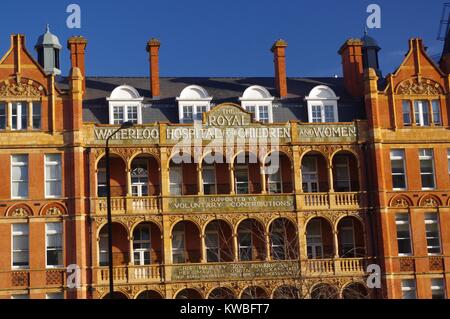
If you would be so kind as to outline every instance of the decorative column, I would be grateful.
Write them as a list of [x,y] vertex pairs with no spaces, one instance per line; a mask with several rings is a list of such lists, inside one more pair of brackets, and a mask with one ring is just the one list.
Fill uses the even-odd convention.
[[207,263],[206,247],[205,234],[200,234],[201,248],[201,263]]
[[[133,264],[134,266],[134,257],[133,242],[134,238],[130,228],[130,235],[128,236],[129,244],[129,260],[128,265],[132,266]],[[132,276],[134,274],[133,272]]]
[[261,184],[261,193],[263,194],[267,194],[266,177],[265,170],[265,166],[264,164],[260,164],[260,168]]
[[233,237],[233,248],[234,258],[234,262],[238,262],[239,260],[239,252],[238,237],[237,233],[236,233],[232,235]]
[[13,103],[9,102],[7,104],[7,129],[11,130],[12,128],[12,104]]
[[338,236],[338,232],[336,229],[334,232],[333,230],[334,247],[334,254],[335,258],[339,258],[339,245]]
[[232,164],[229,165],[230,186],[230,193],[231,195],[235,195],[236,194],[235,185],[234,165]]
[[271,261],[272,260],[271,251],[271,246],[270,235],[268,231],[265,235],[266,241],[266,259],[267,261]]
[[197,173],[198,191],[198,195],[204,195],[204,187],[203,182],[202,169],[202,165],[199,163],[197,167]]
[[334,193],[334,188],[333,171],[333,166],[330,158],[328,166],[328,175],[329,187],[329,191],[330,193]]
[[131,197],[132,195],[132,190],[131,173],[131,168],[127,168],[126,170],[127,180],[127,197]]

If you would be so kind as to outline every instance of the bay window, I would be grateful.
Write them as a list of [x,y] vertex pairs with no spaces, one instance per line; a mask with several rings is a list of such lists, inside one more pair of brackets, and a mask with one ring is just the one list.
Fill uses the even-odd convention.
[[23,199],[28,197],[28,155],[12,155],[11,158],[11,195],[13,199]]
[[45,192],[46,198],[51,198],[60,197],[62,194],[62,171],[61,154],[46,154],[45,157]]

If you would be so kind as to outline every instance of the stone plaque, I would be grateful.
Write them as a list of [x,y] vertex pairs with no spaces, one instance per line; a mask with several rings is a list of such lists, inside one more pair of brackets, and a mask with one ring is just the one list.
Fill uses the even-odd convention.
[[333,142],[331,143],[340,142],[356,142],[358,139],[358,130],[356,125],[352,123],[353,124],[342,123],[344,124],[302,124],[298,126],[298,134],[300,142]]
[[276,211],[292,211],[295,209],[294,204],[294,196],[292,195],[237,195],[233,196],[221,195],[213,195],[215,196],[173,197],[168,198],[169,210],[172,212],[188,213],[189,212],[224,212],[228,211],[235,212],[250,212],[254,211],[259,212],[263,210]]
[[241,263],[219,264],[207,264],[201,265],[197,264],[191,265],[172,265],[172,280],[180,281],[203,280],[237,279],[270,278],[286,277],[291,278],[299,276],[300,272],[298,261],[279,261],[275,262],[257,262]]

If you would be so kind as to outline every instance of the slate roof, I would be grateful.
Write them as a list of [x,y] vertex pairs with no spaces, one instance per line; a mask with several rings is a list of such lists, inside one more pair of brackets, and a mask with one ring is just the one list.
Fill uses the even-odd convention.
[[[108,103],[106,99],[116,87],[125,84],[134,87],[144,99],[146,106],[142,111],[143,123],[162,122],[178,123],[178,105],[176,98],[184,88],[190,85],[198,85],[204,88],[213,98],[212,103],[216,105],[226,102],[240,103],[239,98],[248,87],[258,85],[265,87],[275,97],[276,91],[273,77],[241,77],[237,78],[215,77],[164,77],[160,78],[161,96],[157,99],[152,99],[149,88],[149,77],[88,77],[86,81],[86,93],[83,105],[83,121],[108,124]],[[307,108],[304,99],[316,85],[326,85],[333,89],[339,99],[338,104],[339,122],[346,122],[366,118],[363,100],[351,97],[345,90],[343,78],[288,78],[287,82],[288,88],[288,97],[283,99],[275,99],[273,110],[274,122],[283,123],[292,120],[308,122]],[[68,89],[68,78],[61,78],[59,82],[60,89]]]

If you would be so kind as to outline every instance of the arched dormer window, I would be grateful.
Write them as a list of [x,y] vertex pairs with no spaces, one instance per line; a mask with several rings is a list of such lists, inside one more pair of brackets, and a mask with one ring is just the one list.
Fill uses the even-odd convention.
[[112,91],[111,96],[107,98],[109,105],[109,123],[117,125],[129,121],[133,122],[135,124],[142,124],[142,103],[145,98],[141,97],[136,89],[127,85],[123,85],[116,88]]
[[307,102],[308,108],[308,116],[309,122],[314,123],[338,122],[338,112],[337,103],[340,97],[337,97],[332,89],[323,85],[314,87],[309,94],[310,95],[304,98]]
[[202,114],[210,110],[210,107],[212,98],[205,89],[199,86],[195,85],[191,85],[182,90],[179,97],[176,98],[178,102],[179,106],[179,119],[180,123],[192,123],[195,121],[202,121]]
[[263,87],[259,86],[251,86],[244,91],[243,95],[240,99],[242,108],[249,112],[253,113],[255,120],[265,123],[273,123],[273,117],[272,104],[274,99],[271,95],[268,90]]

